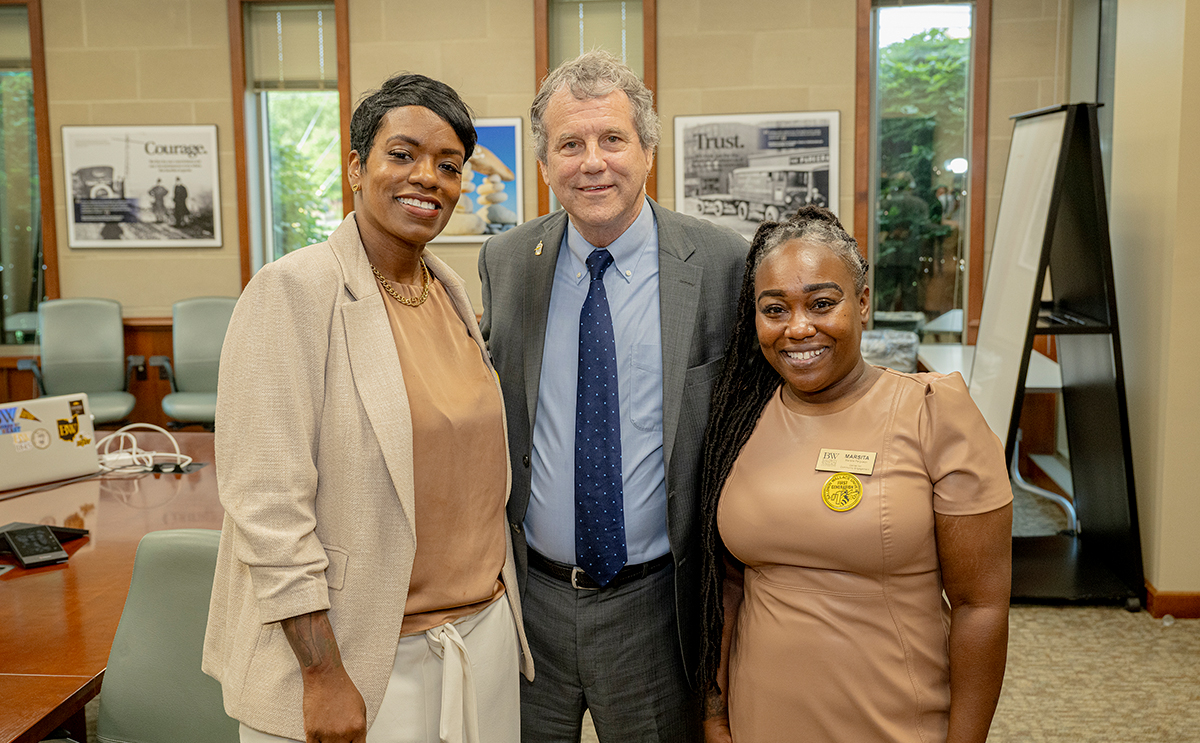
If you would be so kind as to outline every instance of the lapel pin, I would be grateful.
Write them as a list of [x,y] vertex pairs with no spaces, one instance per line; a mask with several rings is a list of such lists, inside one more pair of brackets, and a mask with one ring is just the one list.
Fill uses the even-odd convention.
[[543,243],[544,242],[540,241],[535,248],[534,253],[535,256],[540,256],[543,251]]

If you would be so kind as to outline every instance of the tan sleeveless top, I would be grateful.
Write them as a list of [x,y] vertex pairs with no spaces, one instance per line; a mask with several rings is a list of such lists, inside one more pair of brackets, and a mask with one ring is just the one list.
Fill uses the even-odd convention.
[[[441,282],[434,278],[427,301],[417,307],[403,305],[381,289],[399,356],[412,419],[416,533],[416,550],[401,635],[414,634],[476,613],[504,594],[504,587],[498,579],[505,560],[506,455],[500,395],[494,377]],[[392,284],[401,297],[419,297],[420,286]]]

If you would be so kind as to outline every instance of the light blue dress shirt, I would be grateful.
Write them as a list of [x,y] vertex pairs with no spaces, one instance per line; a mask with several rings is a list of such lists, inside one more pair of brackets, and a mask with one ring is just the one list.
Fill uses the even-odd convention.
[[[613,320],[616,351],[621,432],[624,510],[628,564],[644,563],[669,552],[663,444],[663,388],[657,224],[648,200],[631,226],[607,248],[615,260],[603,278]],[[589,287],[590,275],[584,261],[595,248],[569,223],[555,268],[544,347],[531,454],[531,494],[524,523],[529,547],[550,559],[575,565],[575,426],[580,312]]]

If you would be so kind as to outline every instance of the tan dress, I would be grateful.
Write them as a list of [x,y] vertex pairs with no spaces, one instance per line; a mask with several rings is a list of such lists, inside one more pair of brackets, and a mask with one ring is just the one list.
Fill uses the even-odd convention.
[[[406,306],[383,292],[408,396],[413,432],[413,474],[416,521],[416,549],[401,634],[410,635],[478,613],[505,593],[499,577],[506,555],[506,457],[500,388],[440,280],[433,280],[427,301],[417,307]],[[418,286],[392,284],[402,297],[413,298],[421,294]]]
[[[949,713],[948,606],[944,600],[934,532],[934,514],[980,514],[1005,506],[1012,498],[1001,444],[987,426],[958,375],[904,374],[886,369],[871,389],[846,409],[826,415],[799,414],[786,406],[778,392],[770,401],[728,478],[718,509],[719,532],[732,555],[745,564],[745,592],[730,657],[730,720],[734,743],[761,743],[766,741],[928,743],[945,740]],[[815,470],[821,448],[877,453],[872,475],[858,475],[863,499],[852,509],[838,512],[825,505],[821,489],[834,473]]]

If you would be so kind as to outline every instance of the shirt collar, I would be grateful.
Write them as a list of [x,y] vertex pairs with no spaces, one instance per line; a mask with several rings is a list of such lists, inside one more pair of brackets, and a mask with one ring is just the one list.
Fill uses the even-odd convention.
[[[655,236],[656,222],[648,197],[644,197],[645,201],[639,215],[626,231],[606,248],[614,259],[613,267],[619,276],[627,282],[631,282],[647,246]],[[588,242],[568,219],[568,223],[565,239],[571,258],[571,262],[577,283],[589,278],[589,273],[586,267],[586,258],[597,248]]]

